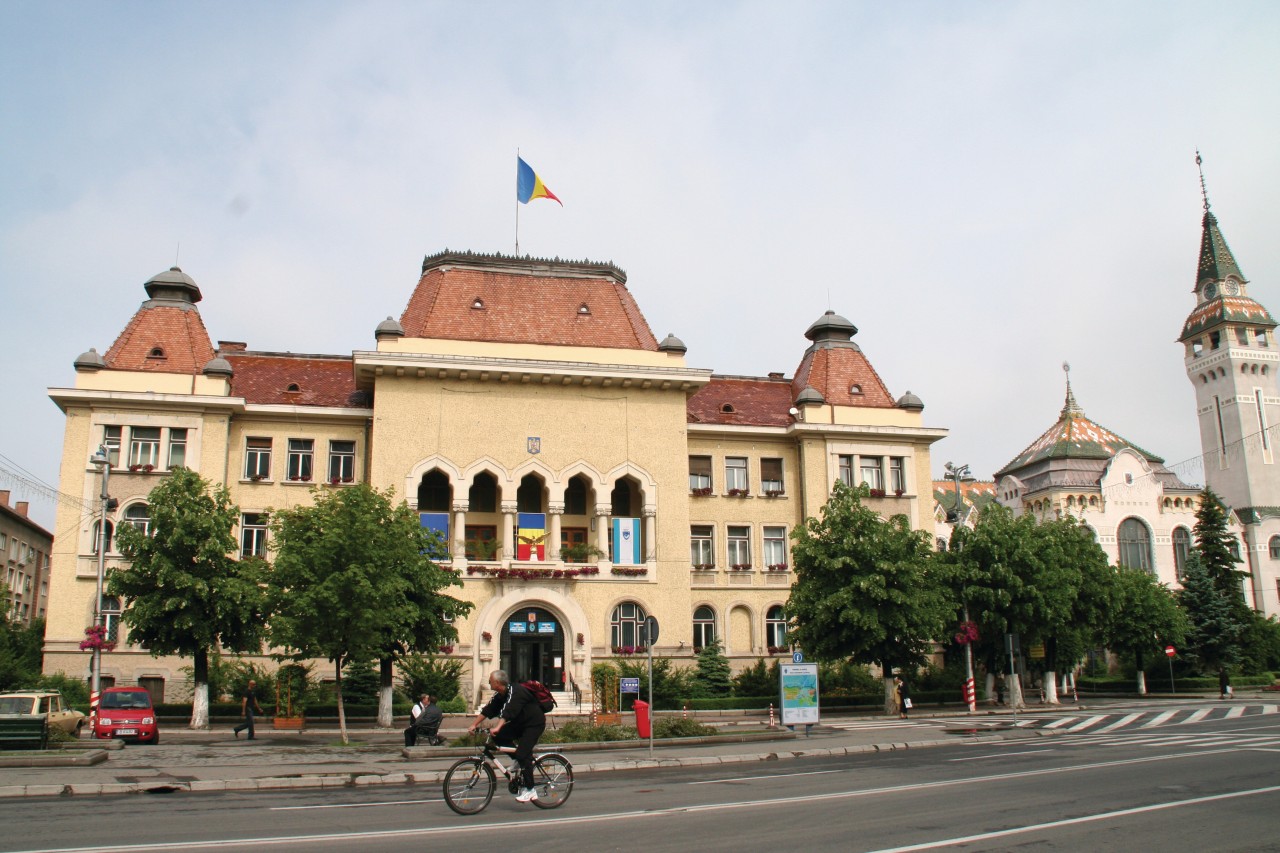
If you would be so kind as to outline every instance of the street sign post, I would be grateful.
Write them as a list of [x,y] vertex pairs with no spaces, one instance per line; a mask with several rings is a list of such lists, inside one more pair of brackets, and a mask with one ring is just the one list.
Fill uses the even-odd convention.
[[1172,665],[1172,660],[1176,653],[1176,649],[1172,644],[1165,646],[1165,652],[1168,661],[1170,674],[1171,692],[1172,693],[1176,692]]
[[659,635],[659,623],[655,616],[647,616],[641,628],[645,645],[647,649],[648,667],[648,695],[650,728],[649,747],[649,756],[653,758],[653,740],[656,716],[653,701],[653,646]]

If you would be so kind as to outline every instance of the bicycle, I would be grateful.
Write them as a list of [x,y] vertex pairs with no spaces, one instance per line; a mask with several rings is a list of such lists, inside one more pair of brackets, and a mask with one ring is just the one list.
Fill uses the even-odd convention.
[[[458,814],[467,815],[477,814],[488,806],[497,787],[495,771],[505,777],[511,794],[518,794],[522,787],[522,769],[513,759],[508,766],[497,759],[497,753],[513,754],[516,747],[498,746],[492,737],[481,747],[481,756],[464,758],[454,763],[445,774],[443,785],[444,798],[449,807]],[[553,752],[535,754],[533,763],[534,783],[538,798],[531,801],[535,806],[545,809],[555,809],[567,800],[573,788],[573,767],[564,755]]]

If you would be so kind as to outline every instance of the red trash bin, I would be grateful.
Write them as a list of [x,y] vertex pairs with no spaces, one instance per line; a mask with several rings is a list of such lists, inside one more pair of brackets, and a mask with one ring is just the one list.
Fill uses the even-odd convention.
[[638,732],[640,738],[649,738],[651,735],[651,729],[649,711],[649,704],[642,700],[637,699],[634,703],[634,710],[636,718],[636,725]]

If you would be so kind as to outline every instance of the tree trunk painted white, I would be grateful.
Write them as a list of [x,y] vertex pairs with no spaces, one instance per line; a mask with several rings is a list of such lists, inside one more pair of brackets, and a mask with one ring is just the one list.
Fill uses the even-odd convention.
[[1007,685],[1010,693],[1009,700],[1010,705],[1016,710],[1020,710],[1026,708],[1024,700],[1022,687],[1019,674],[1013,673],[1007,680]]
[[190,728],[194,729],[207,730],[209,726],[208,683],[195,683],[194,688]]
[[1042,683],[1044,686],[1044,704],[1055,705],[1059,704],[1057,685],[1057,673],[1054,671],[1045,671]]
[[377,725],[382,728],[392,728],[393,714],[392,704],[393,698],[393,687],[389,685],[380,687],[377,721]]
[[995,679],[996,681],[994,672],[987,672],[983,681],[984,691],[984,700],[990,704],[996,704]]
[[1137,689],[1139,695],[1147,695],[1147,689],[1145,679],[1145,673],[1141,669],[1137,673]]
[[886,715],[896,716],[899,712],[896,689],[892,675],[883,678],[885,690],[885,705],[884,707]]

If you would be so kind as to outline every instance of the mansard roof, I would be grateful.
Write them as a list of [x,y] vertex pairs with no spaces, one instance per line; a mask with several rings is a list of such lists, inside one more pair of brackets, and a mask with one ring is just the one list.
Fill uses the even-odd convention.
[[1251,298],[1244,296],[1218,296],[1198,305],[1187,318],[1179,338],[1180,342],[1186,340],[1224,323],[1248,324],[1257,327],[1274,328],[1278,325],[1265,307]]
[[264,352],[224,351],[218,354],[232,364],[234,371],[231,380],[231,395],[244,398],[248,404],[309,406],[347,408],[369,408],[373,404],[367,392],[356,388],[352,360],[350,356],[285,354]]
[[150,298],[142,304],[129,323],[102,358],[108,369],[197,375],[215,355],[210,338],[195,304],[202,297],[194,281],[175,266],[168,271],[155,276],[144,285]]
[[[875,370],[860,349],[844,347],[827,347],[816,344],[807,350],[796,372],[792,385],[793,398],[798,396],[807,386],[816,389],[829,405],[878,408],[896,408],[896,402]],[[856,386],[860,393],[852,390]]]
[[785,427],[793,423],[789,411],[793,403],[791,382],[780,376],[764,378],[733,376],[712,376],[710,383],[699,389],[687,402],[687,419],[689,423],[728,425]]
[[511,257],[445,251],[425,258],[421,277],[400,320],[407,337],[510,343],[612,348],[658,351],[658,342],[626,285],[626,273],[611,264]]

